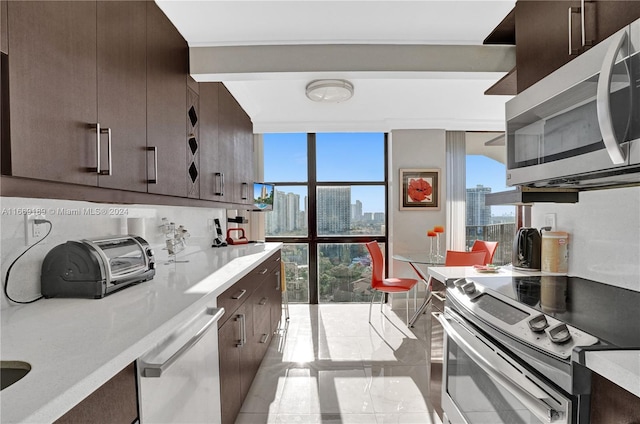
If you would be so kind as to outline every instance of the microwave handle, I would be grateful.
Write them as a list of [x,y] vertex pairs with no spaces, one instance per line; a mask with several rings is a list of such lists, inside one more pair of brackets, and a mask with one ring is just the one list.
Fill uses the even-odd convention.
[[617,54],[627,39],[627,32],[623,31],[614,38],[603,60],[603,65],[598,79],[596,101],[598,122],[605,146],[606,150],[614,164],[623,164],[626,160],[625,153],[621,148],[614,131],[611,110],[610,97],[611,79]]
[[561,413],[551,408],[538,397],[542,393],[534,394],[542,391],[538,387],[532,384],[529,390],[523,387],[503,374],[500,369],[478,351],[478,349],[483,349],[481,344],[475,347],[456,331],[445,317],[444,313],[431,313],[439,322],[442,326],[447,336],[451,338],[467,355],[495,381],[505,388],[539,419],[543,422],[550,423],[561,417]]

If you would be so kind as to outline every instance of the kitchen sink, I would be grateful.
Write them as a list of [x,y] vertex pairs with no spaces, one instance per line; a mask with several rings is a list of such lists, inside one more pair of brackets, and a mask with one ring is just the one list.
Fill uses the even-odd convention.
[[1,385],[0,390],[4,390],[5,388],[10,386],[15,383],[21,379],[30,372],[31,368],[30,364],[20,361],[0,361],[0,381]]

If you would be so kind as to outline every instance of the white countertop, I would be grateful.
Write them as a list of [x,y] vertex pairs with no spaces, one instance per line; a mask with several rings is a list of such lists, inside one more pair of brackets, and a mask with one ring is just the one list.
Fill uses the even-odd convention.
[[1,360],[18,360],[28,362],[33,368],[24,378],[0,392],[0,422],[5,423],[49,423],[58,418],[128,365],[157,344],[161,339],[195,313],[207,306],[216,306],[216,297],[248,273],[261,262],[281,248],[281,243],[263,243],[217,248],[190,246],[177,257],[189,263],[168,263],[166,250],[156,254],[157,271],[153,280],[129,287],[101,299],[43,299],[33,304],[8,307],[1,312]]
[[637,396],[640,397],[640,351],[636,350],[619,350],[617,351],[588,351],[585,355],[585,365],[590,369]]

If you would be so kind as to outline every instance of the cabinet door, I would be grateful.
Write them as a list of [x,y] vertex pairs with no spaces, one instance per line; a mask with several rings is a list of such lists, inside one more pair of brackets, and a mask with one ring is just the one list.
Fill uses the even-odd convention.
[[584,25],[589,30],[588,25],[594,21],[590,14],[595,14],[595,31],[587,31],[590,32],[595,32],[596,43],[605,39],[627,25],[640,18],[640,1],[628,1],[599,0],[592,2],[585,2],[588,22]]
[[132,363],[87,397],[55,422],[56,424],[79,423],[98,423],[129,424],[137,421],[139,416],[138,409],[138,401],[135,363]]
[[239,378],[240,372],[240,349],[238,346],[240,339],[240,330],[242,323],[238,316],[243,310],[239,310],[218,329],[220,383],[222,424],[233,423],[242,405],[242,401],[241,382]]
[[254,173],[253,164],[253,136],[252,123],[248,115],[242,108],[239,103],[235,102],[235,128],[234,145],[235,179],[238,191],[236,201],[241,204],[248,205],[253,205],[253,177]]
[[271,298],[271,331],[274,332],[278,331],[280,321],[282,316],[282,302],[281,279],[281,266],[279,261],[277,267],[271,271],[269,280],[265,283],[269,287],[269,291]]
[[10,1],[7,5],[9,44],[9,74],[11,142],[10,148],[11,162],[11,175],[87,185],[97,185],[98,180],[97,173],[90,170],[96,167],[96,131],[89,126],[97,121],[96,57],[96,1]]
[[220,185],[222,180],[215,173],[220,172],[219,163],[219,155],[218,151],[219,143],[218,129],[219,125],[219,110],[218,99],[220,83],[201,83],[199,96],[200,110],[200,198],[208,200],[220,200],[220,196],[215,194],[221,191]]
[[[580,1],[569,1],[565,0],[553,1],[521,1],[516,2],[515,14],[517,86],[518,93],[522,91],[571,60],[579,54],[581,46],[580,15],[579,13]],[[572,13],[572,25],[569,29],[568,14],[570,7],[577,13]],[[569,33],[572,39],[573,52],[569,54]]]
[[228,202],[237,202],[239,191],[235,190],[234,168],[241,165],[235,161],[234,153],[236,116],[236,101],[223,84],[219,88],[219,105],[218,138],[218,167],[224,181],[223,189],[221,194],[216,195],[216,200]]
[[186,168],[187,148],[186,108],[187,98],[188,48],[185,41],[172,24],[154,2],[147,2],[147,148],[151,149],[147,155],[148,167],[147,171],[149,180],[148,192],[152,193],[186,197],[188,172]]
[[101,169],[109,169],[108,155],[111,154],[111,175],[100,174],[98,178],[100,187],[123,189],[143,192],[147,191],[146,171],[146,1],[99,1],[97,8],[98,23],[97,28],[97,70],[98,120],[103,128],[111,129],[112,145],[109,153],[106,138],[102,138]]

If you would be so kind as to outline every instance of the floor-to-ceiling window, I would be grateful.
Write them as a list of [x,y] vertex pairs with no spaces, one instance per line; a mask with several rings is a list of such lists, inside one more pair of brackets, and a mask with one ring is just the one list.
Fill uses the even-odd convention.
[[369,258],[364,243],[374,239],[384,245],[386,238],[387,204],[386,185],[386,135],[382,133],[321,133],[317,134],[264,134],[264,181],[276,184],[274,211],[266,213],[265,222],[267,240],[284,242],[282,254],[290,302],[368,302],[371,296]]

